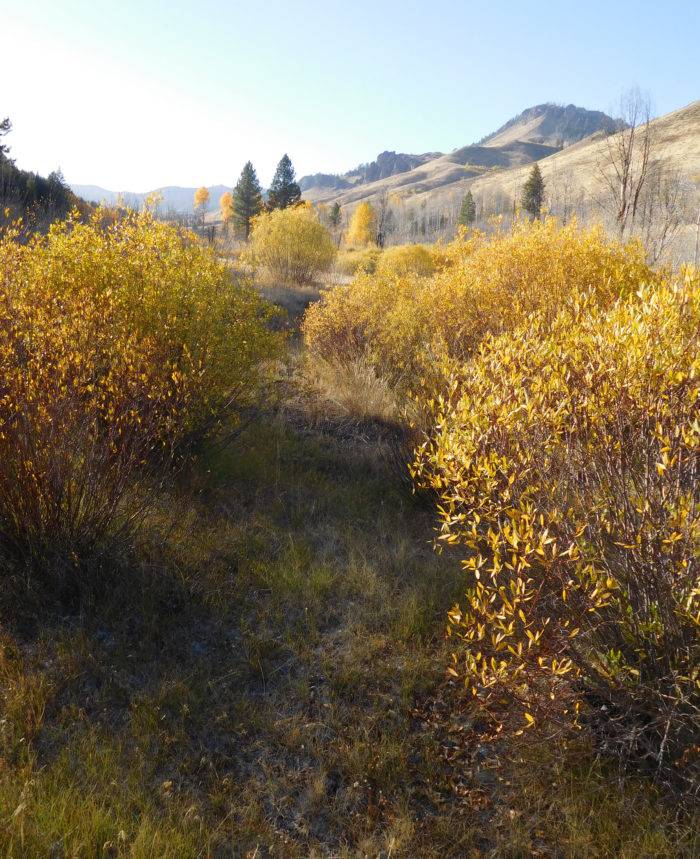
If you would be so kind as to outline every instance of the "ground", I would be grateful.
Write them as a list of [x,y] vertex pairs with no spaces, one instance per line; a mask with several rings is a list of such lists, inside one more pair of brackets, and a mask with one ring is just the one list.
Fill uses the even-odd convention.
[[[9,857],[365,857],[694,856],[700,848],[692,823],[644,782],[625,780],[587,744],[543,746],[533,741],[516,749],[493,740],[480,714],[465,707],[446,675],[445,611],[459,598],[464,580],[457,557],[433,551],[434,516],[430,499],[414,496],[401,464],[408,456],[404,432],[388,420],[346,419],[295,389],[291,371],[275,406],[254,414],[226,448],[211,447],[161,495],[130,553],[90,571],[104,582],[77,605],[33,607],[4,604],[0,643],[0,854]],[[290,306],[304,305],[304,296],[290,297]]]

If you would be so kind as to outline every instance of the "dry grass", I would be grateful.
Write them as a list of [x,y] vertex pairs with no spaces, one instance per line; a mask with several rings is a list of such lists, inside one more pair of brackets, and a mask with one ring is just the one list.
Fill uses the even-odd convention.
[[343,363],[337,363],[320,359],[313,361],[307,358],[302,363],[296,386],[304,397],[306,410],[320,416],[346,420],[356,423],[366,421],[377,421],[404,425],[406,416],[406,407],[386,380],[379,376],[369,362],[361,358]]

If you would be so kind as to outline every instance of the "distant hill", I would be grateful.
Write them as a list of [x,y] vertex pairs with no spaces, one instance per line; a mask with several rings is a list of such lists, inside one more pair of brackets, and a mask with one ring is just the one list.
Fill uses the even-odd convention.
[[[654,119],[652,123],[655,161],[678,173],[684,181],[700,184],[700,100],[681,109]],[[589,200],[595,199],[603,191],[603,180],[599,165],[605,162],[606,148],[605,135],[596,133],[575,144],[565,148],[540,161],[540,167],[545,181],[552,190],[568,182],[572,193],[584,195]],[[521,167],[480,177],[468,184],[475,197],[487,197],[499,194],[512,199],[518,195],[527,178],[529,167]],[[458,196],[466,190],[467,182],[455,189]]]
[[[538,162],[545,181],[547,208],[563,217],[600,218],[605,215],[605,201],[609,196],[604,177],[605,167],[609,160],[607,120],[601,119],[602,128],[575,142],[572,136],[589,129],[591,125],[579,124],[578,131],[560,125],[555,133],[568,135],[569,144],[562,147],[533,141],[540,139],[552,139],[542,116],[526,111],[480,144],[465,147],[433,159],[409,171],[382,179],[337,190],[315,187],[304,191],[304,197],[314,202],[338,202],[347,220],[357,202],[368,201],[378,205],[386,199],[394,212],[395,226],[391,241],[430,240],[453,235],[461,202],[468,189],[476,201],[478,217],[486,219],[493,215],[511,216],[517,206],[533,162]],[[656,175],[668,177],[668,205],[674,206],[674,183],[678,183],[681,196],[677,203],[681,226],[672,251],[678,259],[694,259],[697,230],[696,224],[700,202],[700,100],[681,109],[652,120],[654,148],[653,159]]]
[[535,143],[562,148],[600,131],[610,133],[619,129],[621,123],[601,111],[593,111],[570,104],[566,106],[546,103],[529,108],[507,122],[496,131],[479,141],[479,145],[492,146],[505,146],[517,141]]
[[382,151],[375,161],[362,165],[341,175],[317,174],[302,177],[299,183],[305,198],[315,202],[337,200],[342,203],[351,203],[377,194],[400,191],[404,194],[422,193],[481,175],[487,170],[508,169],[542,159],[595,133],[615,131],[619,123],[606,114],[571,105],[540,104],[527,109],[476,144],[465,146],[447,154],[433,152],[416,155]]
[[[128,206],[138,209],[142,207],[147,196],[152,193],[157,192],[163,195],[163,201],[160,207],[163,212],[171,211],[180,214],[192,214],[194,210],[194,194],[197,189],[177,186],[166,186],[147,192],[112,191],[95,185],[89,185],[71,184],[72,191],[82,198],[91,202],[113,205],[120,199]],[[220,197],[232,188],[221,185],[207,186],[210,193],[210,200],[206,211],[213,211],[218,209]]]
[[438,152],[425,153],[417,155],[384,151],[378,155],[374,161],[362,164],[342,175],[319,173],[301,177],[299,184],[302,192],[312,188],[343,189],[390,177],[394,175],[406,172],[443,154]]

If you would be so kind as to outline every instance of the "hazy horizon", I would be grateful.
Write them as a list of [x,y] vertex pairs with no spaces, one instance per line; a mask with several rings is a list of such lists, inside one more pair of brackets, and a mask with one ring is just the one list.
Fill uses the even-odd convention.
[[[119,5],[72,0],[58,6],[43,0],[28,0],[19,8],[0,0],[8,67],[16,70],[0,92],[0,117],[9,115],[14,127],[8,142],[19,167],[45,174],[59,166],[70,184],[96,185],[109,190],[141,193],[163,186],[234,185],[244,162],[250,158],[266,186],[282,153],[288,152],[299,176],[313,172],[342,173],[388,149],[402,152],[449,151],[480,139],[526,108],[547,101],[611,112],[621,91],[634,84],[651,93],[657,115],[680,108],[699,97],[692,40],[700,25],[700,12],[689,2],[670,3],[661,21],[651,4],[602,4],[552,9],[541,3],[529,11],[508,3],[495,10],[478,3],[435,3],[429,13],[417,3],[357,4],[341,11],[316,2],[299,3],[294,19],[278,13],[284,6],[274,1],[261,8],[232,8],[220,3],[173,2],[166,14],[129,1]],[[30,45],[34,62],[23,62]]]

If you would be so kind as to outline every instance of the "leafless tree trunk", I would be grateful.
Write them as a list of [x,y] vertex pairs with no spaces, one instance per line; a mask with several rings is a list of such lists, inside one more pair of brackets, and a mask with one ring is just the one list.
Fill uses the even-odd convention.
[[619,131],[607,137],[598,167],[606,192],[608,207],[612,212],[621,239],[631,233],[636,222],[643,191],[648,178],[654,146],[650,99],[636,88],[621,96],[620,118],[624,125]]
[[380,248],[385,246],[387,234],[390,230],[392,225],[392,211],[390,207],[388,192],[384,191],[378,197],[376,202],[377,220],[377,243]]
[[653,262],[658,262],[665,254],[673,242],[682,224],[687,211],[688,185],[684,180],[680,171],[664,167],[660,164],[654,164],[650,170],[647,184],[641,199],[638,231],[647,249],[649,259]]

